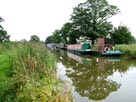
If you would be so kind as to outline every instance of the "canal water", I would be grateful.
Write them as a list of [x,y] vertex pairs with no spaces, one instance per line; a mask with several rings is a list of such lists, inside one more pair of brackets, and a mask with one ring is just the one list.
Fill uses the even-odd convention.
[[58,77],[60,78],[67,83],[67,87],[72,93],[74,100],[74,102],[136,102],[136,60],[129,60],[123,59],[119,57],[106,57],[86,56],[81,56],[66,52],[62,51],[58,52],[55,53],[58,59],[57,68]]

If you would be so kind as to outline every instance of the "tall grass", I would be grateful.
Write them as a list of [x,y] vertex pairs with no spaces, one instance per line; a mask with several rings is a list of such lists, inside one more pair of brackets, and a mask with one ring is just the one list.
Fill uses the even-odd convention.
[[116,49],[121,51],[123,55],[123,56],[128,57],[134,59],[136,59],[136,44],[131,44],[129,45],[116,45],[115,47]]
[[[6,48],[6,49],[10,50],[11,55],[13,59],[12,68],[13,66],[13,75],[14,85],[16,88],[16,96],[14,99],[14,101],[19,102],[70,102],[71,100],[70,94],[68,91],[66,94],[63,87],[64,85],[60,80],[56,78],[56,69],[55,65],[56,59],[52,53],[48,50],[46,49],[44,45],[36,43],[15,43],[8,45],[7,43]],[[1,48],[4,50],[5,50],[2,46]]]
[[15,94],[14,90],[15,90],[12,74],[12,70],[13,72],[12,65],[12,59],[9,55],[9,53],[5,52],[1,55],[0,53],[0,102],[5,102],[6,99],[7,101],[8,102],[14,102],[10,100],[13,100],[15,95],[14,92]]

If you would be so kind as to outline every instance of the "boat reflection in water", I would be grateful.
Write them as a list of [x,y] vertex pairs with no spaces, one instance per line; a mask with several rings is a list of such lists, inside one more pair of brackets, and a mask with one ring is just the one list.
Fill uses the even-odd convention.
[[[91,63],[91,59],[89,60],[73,54],[68,53],[68,57],[69,57],[81,63],[80,66],[79,64],[77,69],[76,66],[73,66],[74,71],[70,72],[67,73],[67,75],[71,80],[72,78],[73,86],[75,87],[75,91],[79,93],[82,97],[88,97],[89,99],[96,100],[100,100],[104,99],[112,92],[117,90],[120,86],[120,84],[107,78],[110,73],[112,74],[113,73],[111,69],[107,70],[106,65],[110,66],[109,65],[109,64],[113,65],[115,60],[108,59],[98,58],[92,60],[93,61],[93,65],[82,63],[85,61],[85,62],[88,61]],[[84,67],[84,65],[85,64],[86,66],[89,65],[88,67]],[[98,66],[98,68],[95,67]],[[119,61],[118,59],[117,61]],[[95,61],[95,65],[94,63]]]
[[[118,73],[121,75],[128,71],[131,65],[134,65],[133,62],[122,60],[119,59],[121,58],[115,58],[93,57],[87,58],[78,56],[70,53],[67,53],[67,57],[66,55],[62,56],[65,57],[61,61],[62,64],[65,68],[67,78],[72,81],[72,91],[74,98],[75,102],[93,102],[103,100],[108,100],[109,95],[110,97],[110,94],[116,91],[117,93],[118,89],[123,85],[119,81],[113,80],[114,78],[113,78],[109,78],[114,76],[114,74]],[[113,102],[120,102],[120,98],[119,101],[117,100],[112,100]],[[112,99],[116,99],[117,98],[113,96]],[[118,79],[119,78],[115,78],[116,79]],[[109,99],[110,100],[111,98]]]
[[81,64],[85,64],[83,65],[89,64],[90,66],[91,62],[91,59],[86,58],[82,57],[79,56],[72,53],[67,52],[68,57],[69,57],[78,62]]

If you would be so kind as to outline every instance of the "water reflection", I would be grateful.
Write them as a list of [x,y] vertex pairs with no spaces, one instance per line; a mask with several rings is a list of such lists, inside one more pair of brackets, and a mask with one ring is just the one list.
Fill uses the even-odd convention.
[[[115,65],[114,60],[106,60],[102,58],[94,58],[91,63],[92,63],[91,66],[84,66],[84,64],[83,63],[79,64],[78,62],[77,66],[72,66],[72,67],[74,71],[68,72],[67,75],[73,82],[74,87],[75,85],[75,91],[79,93],[82,97],[88,97],[89,99],[98,100],[105,99],[109,94],[110,93],[117,90],[120,86],[120,84],[114,81],[108,79],[106,78],[114,72],[112,71],[110,66],[112,66],[114,63]],[[70,58],[76,59],[74,58],[79,58],[79,55],[78,57],[74,57],[77,55],[72,55],[74,56]],[[81,57],[80,58],[80,63],[81,61],[82,60],[86,60]],[[109,66],[110,68],[108,68]],[[69,53],[68,54],[69,56]]]
[[68,57],[69,57],[78,62],[81,64],[87,65],[91,65],[91,59],[85,58],[71,53],[67,52]]
[[[113,75],[115,72],[119,72],[121,74],[125,73],[130,67],[128,66],[135,66],[135,64],[131,61],[122,60],[119,58],[110,58],[96,57],[92,57],[92,56],[85,58],[86,57],[82,56],[83,57],[69,53],[63,53],[65,52],[61,53],[60,54],[58,58],[61,63],[67,68],[66,73],[67,77],[71,79],[72,81],[72,83],[75,88],[75,92],[79,93],[82,97],[87,97],[92,100],[101,100],[106,98],[111,93],[118,90],[121,86],[121,83],[116,82],[111,79],[108,79],[108,77]],[[68,70],[71,69],[73,70]]]

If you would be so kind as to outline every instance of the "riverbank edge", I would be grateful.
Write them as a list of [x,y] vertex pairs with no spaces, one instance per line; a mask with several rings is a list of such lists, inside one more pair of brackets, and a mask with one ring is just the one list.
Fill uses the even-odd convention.
[[[37,101],[44,102],[71,102],[72,100],[71,92],[65,92],[65,83],[61,81],[61,80],[57,78],[56,67],[56,59],[52,52],[51,52],[45,48],[44,44],[34,43],[24,42],[26,43],[13,42],[15,43],[8,43],[0,44],[0,55],[5,57],[4,63],[10,62],[7,64],[10,65],[6,68],[10,70],[2,75],[6,76],[5,77],[4,81],[2,81],[2,83],[6,81],[6,85],[5,83],[3,87],[7,87],[4,90],[0,89],[3,91],[0,95],[0,101],[13,102],[39,102]],[[6,74],[10,72],[10,75]]]

